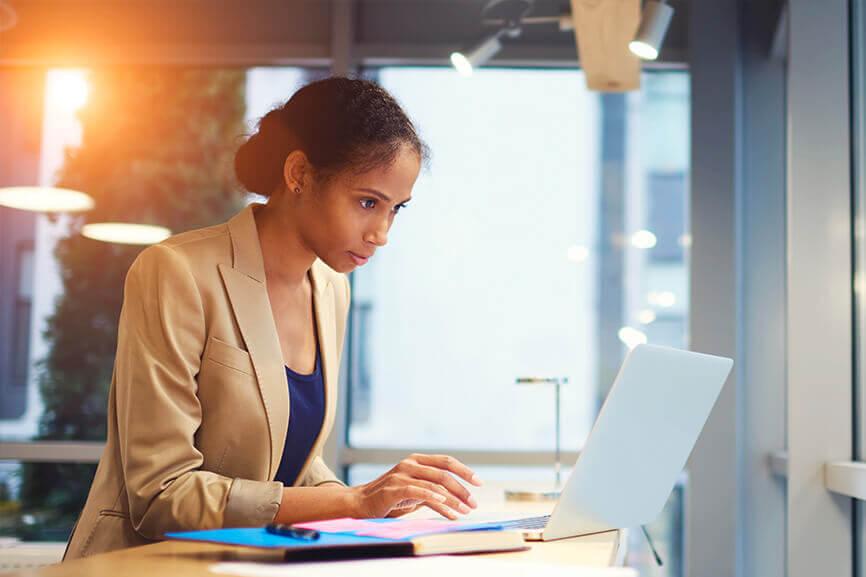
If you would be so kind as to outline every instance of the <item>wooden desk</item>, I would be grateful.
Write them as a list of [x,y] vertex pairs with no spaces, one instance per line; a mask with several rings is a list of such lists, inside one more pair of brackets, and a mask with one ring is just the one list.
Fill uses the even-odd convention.
[[[209,570],[209,565],[224,561],[251,561],[274,562],[282,558],[281,552],[212,544],[172,541],[158,543],[114,552],[16,573],[21,576],[64,577],[83,575],[90,577],[128,577],[215,576]],[[601,567],[621,564],[625,551],[625,531],[613,531],[588,536],[545,543],[530,543],[531,549],[527,551],[495,554],[490,556],[520,562],[540,562]],[[517,517],[547,514],[553,506],[548,503],[504,503],[501,487],[491,486],[473,492],[480,505],[478,514],[469,515],[470,519],[482,516],[488,511],[506,512]],[[430,511],[414,512],[413,517],[430,517]]]

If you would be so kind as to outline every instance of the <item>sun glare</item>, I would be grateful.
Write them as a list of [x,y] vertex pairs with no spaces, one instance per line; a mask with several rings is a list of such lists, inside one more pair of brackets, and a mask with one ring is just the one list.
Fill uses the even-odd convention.
[[87,76],[87,71],[82,69],[54,69],[48,74],[46,91],[47,105],[70,111],[76,111],[86,104],[89,96],[90,86]]

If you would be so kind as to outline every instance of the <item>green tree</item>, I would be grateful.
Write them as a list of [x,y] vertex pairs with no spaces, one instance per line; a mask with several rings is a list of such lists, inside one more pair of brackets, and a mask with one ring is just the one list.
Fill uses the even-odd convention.
[[[111,69],[91,71],[89,78],[91,89],[88,104],[81,112],[82,146],[68,151],[58,185],[84,191],[94,197],[96,208],[74,219],[69,236],[58,243],[56,254],[61,270],[63,292],[44,332],[50,349],[40,366],[40,386],[44,409],[37,438],[44,440],[105,440],[107,395],[112,373],[125,274],[141,247],[92,241],[77,233],[88,222],[117,221],[163,225],[176,233],[223,221],[241,207],[243,197],[233,179],[232,156],[245,130],[245,71],[237,70],[163,68]],[[31,538],[64,539],[85,500],[96,467],[92,465],[59,464],[29,464],[22,467],[22,508],[39,513],[30,531],[22,527],[20,532]]]

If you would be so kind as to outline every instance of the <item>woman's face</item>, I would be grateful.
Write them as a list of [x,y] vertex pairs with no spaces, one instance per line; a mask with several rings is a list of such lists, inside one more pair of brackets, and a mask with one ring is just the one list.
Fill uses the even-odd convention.
[[349,171],[336,175],[323,184],[310,187],[302,192],[295,207],[298,227],[302,241],[323,261],[337,272],[347,273],[366,263],[376,250],[387,243],[387,236],[397,214],[411,198],[412,190],[420,171],[420,158],[412,148],[403,146],[391,164],[375,168],[357,175]]

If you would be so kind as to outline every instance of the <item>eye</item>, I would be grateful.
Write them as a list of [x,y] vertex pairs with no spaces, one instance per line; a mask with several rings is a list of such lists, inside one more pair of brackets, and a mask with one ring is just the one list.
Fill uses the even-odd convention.
[[406,203],[401,203],[403,204],[396,205],[393,210],[395,214],[397,213],[404,208],[405,208],[409,205]]
[[372,199],[364,199],[360,201],[361,207],[368,210],[371,209],[375,208],[376,204],[376,200]]

